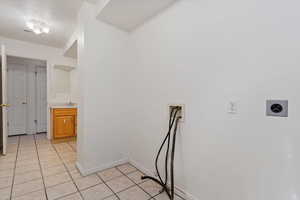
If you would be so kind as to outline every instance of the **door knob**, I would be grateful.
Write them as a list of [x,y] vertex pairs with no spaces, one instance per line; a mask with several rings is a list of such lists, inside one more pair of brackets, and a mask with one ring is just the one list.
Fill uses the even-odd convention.
[[22,104],[27,104],[27,102],[22,102]]
[[10,107],[10,104],[0,104],[0,107]]

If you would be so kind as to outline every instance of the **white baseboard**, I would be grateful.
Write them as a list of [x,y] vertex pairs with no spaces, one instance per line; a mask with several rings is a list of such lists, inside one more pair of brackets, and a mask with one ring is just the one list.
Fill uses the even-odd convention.
[[175,186],[175,193],[181,197],[182,197],[187,200],[200,200],[197,198],[193,195],[188,192],[177,186]]
[[135,167],[140,171],[147,175],[151,176],[155,176],[155,174],[150,170],[146,168],[137,162],[131,159],[128,159],[129,163]]
[[128,159],[126,158],[127,159],[123,159],[116,161],[115,161],[111,163],[106,164],[97,166],[95,167],[86,169],[82,167],[82,165],[80,163],[76,162],[76,166],[82,175],[85,176],[107,169],[118,166],[118,165],[122,165],[123,164],[128,163]]
[[80,163],[77,161],[75,164],[80,173],[83,175],[84,170]]
[[[175,193],[186,200],[200,200],[188,192],[182,189],[177,186],[175,186]],[[139,163],[134,160],[130,159],[128,159],[129,163],[134,166],[139,170],[145,174],[151,176],[155,176],[153,172]]]

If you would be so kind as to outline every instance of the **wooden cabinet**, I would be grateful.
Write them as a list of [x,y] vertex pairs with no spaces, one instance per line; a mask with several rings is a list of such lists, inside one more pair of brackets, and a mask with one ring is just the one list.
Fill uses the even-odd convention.
[[60,139],[74,137],[76,136],[77,124],[77,109],[75,108],[53,108],[52,111],[52,121],[53,125],[52,129],[53,131],[53,138],[56,139]]

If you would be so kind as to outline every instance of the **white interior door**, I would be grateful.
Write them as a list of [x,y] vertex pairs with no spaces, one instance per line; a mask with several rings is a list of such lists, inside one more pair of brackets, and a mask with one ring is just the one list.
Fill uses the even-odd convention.
[[27,120],[27,126],[26,133],[29,134],[35,134],[37,131],[37,127],[36,108],[37,104],[36,99],[36,69],[35,65],[31,64],[28,64],[27,69],[27,85],[26,89],[27,95],[27,114],[26,112]]
[[19,64],[13,63],[15,64],[10,64],[8,68],[8,101],[10,105],[10,109],[8,113],[8,134],[9,136],[14,135],[26,134],[26,111],[27,105],[26,84],[27,86],[26,79],[26,72],[27,66],[25,65]]
[[0,64],[1,68],[0,73],[1,73],[0,78],[1,87],[0,88],[0,114],[0,126],[1,124],[0,131],[0,149],[2,154],[4,155],[6,154],[7,142],[8,133],[7,126],[7,111],[8,107],[7,100],[7,61],[6,57],[5,46],[3,45],[1,45],[1,60]]
[[36,102],[37,110],[36,108],[37,114],[36,112],[37,120],[37,131],[38,133],[47,132],[47,94],[46,67],[42,66],[37,66],[36,71],[37,72],[36,79]]

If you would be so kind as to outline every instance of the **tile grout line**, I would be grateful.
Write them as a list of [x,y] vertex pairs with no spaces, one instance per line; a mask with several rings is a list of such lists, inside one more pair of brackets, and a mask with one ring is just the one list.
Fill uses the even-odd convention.
[[[122,173],[120,174],[122,175],[113,178],[106,181],[103,180],[98,174],[97,172],[97,174],[100,179],[104,181],[102,182],[106,185],[107,185],[108,188],[112,190],[114,194],[116,195],[118,199],[120,199],[118,195],[118,194],[130,189],[139,185],[137,184],[131,179],[123,173],[118,169],[117,168],[118,166],[115,167],[110,168],[108,169],[112,169],[114,168]],[[117,192],[117,193],[113,191],[106,183],[118,178],[122,177],[124,176],[130,180],[130,181],[134,183],[133,185]],[[141,188],[143,191],[144,192],[150,196],[150,199],[147,200],[153,199],[152,198],[152,196],[146,192],[143,188]],[[129,174],[136,172],[140,170],[137,170],[132,172]],[[105,171],[104,169],[103,171]]]
[[45,182],[44,177],[42,170],[42,168],[41,164],[38,150],[37,145],[36,139],[35,135],[33,136],[34,140],[35,146],[38,159],[39,167],[40,167],[40,171],[42,178],[42,180],[44,188],[45,195],[47,200],[48,200],[48,194],[47,194]]
[[[152,197],[152,195],[151,195],[140,186],[140,184],[147,182],[147,180],[144,181],[138,184],[133,181],[128,175],[129,175],[136,172],[141,172],[143,175],[144,173],[139,170],[134,166],[130,164],[132,166],[138,170],[136,170],[127,174],[123,173],[121,170],[116,167],[119,171],[131,180],[145,192],[151,196],[151,198],[154,198],[160,195],[161,194],[163,193],[159,193],[155,195]],[[179,197],[183,200],[185,200],[179,196],[180,195],[174,194]]]
[[[113,178],[105,182],[100,178],[102,177],[99,177],[98,173],[97,175],[98,172],[94,173],[89,175],[96,175],[102,182],[96,184],[92,186],[87,187],[81,190],[81,191],[85,191],[99,185],[103,185],[101,184],[107,185],[107,187],[111,190],[112,190],[113,194],[112,195],[105,198],[105,199],[110,197],[117,193],[114,192],[110,187],[106,184],[105,183],[115,179],[118,178],[122,177],[123,175]],[[129,187],[125,189],[124,189],[119,192],[118,193],[125,191],[130,188],[136,186],[134,185]],[[84,176],[82,177],[86,177],[88,176]]]
[[116,193],[114,192],[116,195],[130,189],[134,187],[136,187],[135,183],[134,185],[128,187],[124,189],[119,191]]
[[[32,181],[35,181],[42,178],[37,178],[35,179],[29,180],[22,183],[15,184],[16,186],[19,185],[25,184]],[[41,189],[37,189],[39,190],[30,191],[32,192],[25,193],[17,197],[21,197],[25,195],[26,195],[39,191],[41,191]],[[15,174],[18,175],[23,175],[27,173],[31,173],[32,172],[37,171],[39,170],[35,170],[33,171],[23,172],[19,174]],[[32,141],[34,141],[33,139]]]
[[55,200],[59,200],[63,198],[68,197],[70,196],[78,193],[78,191],[76,191],[76,192],[65,195],[62,196],[54,199]]
[[[108,180],[104,181],[98,173],[100,172],[93,173],[103,182],[98,184],[85,188],[81,191],[79,189],[76,184],[75,180],[72,176],[71,174],[71,170],[67,167],[66,163],[62,157],[60,153],[64,153],[63,152],[59,152],[55,146],[55,145],[50,142],[50,145],[53,149],[56,155],[58,156],[66,170],[67,171],[63,173],[67,173],[70,177],[71,180],[75,186],[77,190],[76,192],[72,193],[56,198],[56,200],[64,198],[75,194],[78,192],[82,199],[84,199],[84,197],[82,193],[80,193],[98,185],[104,184],[105,185],[111,190],[113,194],[104,198],[103,200],[113,197],[115,197],[119,200],[120,200],[119,194],[125,191],[137,186],[139,188],[145,193],[149,195],[151,197],[150,198],[146,200],[156,200],[154,199],[162,193],[159,193],[153,196],[142,188],[140,185],[141,184],[148,181],[144,181],[140,183],[136,183],[133,179],[129,177],[129,175],[138,172],[145,174],[132,165],[128,163],[130,165],[134,167],[135,169],[134,171],[127,173],[121,171],[118,167],[123,165],[119,165],[115,167],[112,168],[114,168],[121,173],[121,175]],[[133,185],[129,187],[118,192],[114,192],[107,183],[108,182],[113,180],[114,179],[122,177],[122,176],[126,177],[134,183]],[[17,145],[17,150],[15,158],[13,173],[13,178],[11,187],[10,198],[8,199],[12,200],[12,195],[15,177],[16,175],[16,170],[18,158],[20,156],[21,146],[21,138],[22,137],[18,136]],[[38,141],[37,137],[34,134],[33,139],[33,140],[35,147],[36,153],[38,157],[38,163],[39,165],[45,192],[46,199],[48,199],[44,178],[42,171],[40,156],[39,154]],[[71,152],[75,152],[77,155],[77,153],[70,143],[66,143],[71,149],[70,153]],[[48,187],[54,187],[61,184],[68,183],[66,182],[62,183],[61,183]],[[32,191],[32,192],[21,195],[21,196],[36,192],[41,190],[36,190],[38,191]],[[184,200],[185,199],[176,194],[180,199]],[[20,184],[15,184],[17,185],[22,184],[24,183],[18,183]],[[57,175],[61,173],[58,173],[54,175]],[[101,170],[104,171],[106,170]],[[38,179],[33,179],[36,180]]]
[[[37,181],[38,179],[42,179],[40,178],[35,178],[35,179],[24,181],[26,182],[22,182],[14,185],[20,185],[33,181]],[[23,174],[17,174],[20,175],[25,175]],[[33,172],[35,172],[34,170]],[[36,171],[37,171],[37,170],[36,169]],[[30,173],[30,172],[29,171],[29,173]],[[31,192],[30,191],[30,193],[31,193]]]
[[[134,182],[131,178],[126,175],[128,174],[123,173],[120,169],[119,170],[117,166],[116,169],[120,172],[126,177],[132,181],[135,185],[133,186],[137,186],[141,189],[147,194],[151,197],[147,200],[149,200],[155,197],[156,196],[153,196],[146,191],[138,184]],[[132,172],[133,173],[139,171],[136,167],[132,166],[135,168],[136,168],[136,171]],[[131,164],[129,165],[133,166]],[[144,183],[143,181],[142,183]]]
[[[123,173],[118,169],[117,168],[118,166],[114,167],[108,169],[112,169],[114,168],[121,172],[121,175],[113,178],[106,181],[103,180],[98,173],[100,172],[97,172],[96,175],[104,182],[102,183],[96,185],[105,184],[110,190],[111,190],[118,199],[120,199],[118,195],[118,194],[130,189],[137,186],[142,189],[142,191],[149,195],[150,197],[150,198],[146,200],[149,200],[153,198],[148,192],[147,192],[137,184],[125,174]],[[107,186],[107,182],[109,182],[113,180],[118,178],[122,177],[124,176],[134,183],[133,185],[117,192],[117,193],[112,190],[109,186],[108,184]],[[139,171],[138,168],[137,170],[130,173],[129,174]],[[97,186],[95,185],[88,188],[93,188],[91,187]],[[83,190],[85,190],[89,189],[87,188],[85,189]],[[101,171],[106,171],[104,170],[103,170]],[[110,196],[108,197],[107,198],[111,197]],[[110,195],[112,196],[114,195]]]
[[[122,172],[116,167],[113,168],[115,168],[119,171],[120,171],[122,175],[119,176],[106,181],[104,181],[98,173],[99,172],[93,173],[103,182],[81,190],[83,191],[87,190],[98,185],[104,184],[111,190],[113,194],[109,196],[104,198],[103,200],[104,200],[113,196],[115,196],[120,200],[118,193],[119,193],[123,192],[133,187],[137,186],[142,189],[145,193],[149,195],[151,197],[148,200],[152,199],[153,197],[142,188],[139,186],[125,174]],[[122,177],[124,175],[135,184],[125,189],[120,191],[117,193],[112,190],[112,188],[106,183],[114,179]],[[73,147],[67,141],[67,143],[71,148],[73,151],[77,153]],[[83,199],[84,198],[81,192],[78,187],[78,190]],[[137,170],[130,173],[130,174],[135,172],[140,170]],[[73,180],[73,178],[71,175],[71,179]],[[76,185],[75,182],[74,184]]]
[[101,183],[98,183],[92,186],[87,187],[81,190],[81,191],[85,191],[99,185],[103,184],[103,182],[99,182]]
[[20,142],[20,136],[18,136],[18,142],[16,156],[15,163],[13,171],[13,175],[11,189],[10,195],[9,199],[12,200],[12,195],[14,184],[15,175],[17,163],[18,156],[19,152]]
[[[67,172],[70,177],[72,182],[75,186],[77,190],[76,194],[78,191],[82,199],[84,199],[83,196],[80,191],[73,178],[69,170],[66,166],[66,165],[61,156],[54,145],[51,143],[51,145],[54,149],[58,156],[62,162],[64,166],[65,167]],[[68,196],[73,194],[68,194],[70,195],[65,195]],[[62,198],[64,197],[60,197],[57,199]],[[77,157],[77,152],[76,155]]]
[[[83,200],[84,198],[84,197],[82,193],[81,192],[81,191],[77,186],[75,182],[75,181],[70,173],[69,174],[72,180],[77,188],[79,193]],[[69,147],[70,145],[70,147],[76,154],[77,157],[77,149],[76,151],[74,147],[73,149],[73,147],[68,141],[67,143]],[[92,187],[97,186],[96,185],[83,189],[86,190]],[[77,166],[76,169],[78,172]],[[98,183],[97,185],[99,185]],[[76,159],[77,161],[77,158]]]
[[[107,180],[105,182],[109,182],[113,180],[119,178],[123,176],[123,174],[120,175]],[[102,171],[96,172],[97,174],[102,172],[106,170],[101,170]],[[108,168],[108,169],[106,169],[107,171],[108,169],[112,169],[112,168]],[[101,180],[103,179],[100,176]],[[114,168],[114,167],[113,167]],[[104,181],[104,180],[103,181]]]
[[[126,176],[135,183],[133,180],[133,179],[130,178],[129,175],[134,173],[139,172],[143,174],[143,175],[147,175],[146,174],[136,168],[138,170],[129,173],[127,174],[120,172]],[[137,185],[147,182],[147,180],[142,180],[141,178],[142,182],[138,183],[136,183]]]
[[[45,176],[45,178],[52,177],[50,176],[54,176],[65,173],[67,172],[57,172],[55,173],[54,173],[50,175]],[[56,166],[48,168],[45,169],[47,169],[59,167],[59,165]],[[66,169],[66,171],[67,171],[67,170]]]
[[[121,171],[118,167],[122,165],[119,165],[115,167],[114,168],[121,173],[121,175],[111,179],[105,181],[100,177],[99,172],[93,173],[103,182],[83,189],[82,191],[85,191],[89,189],[98,185],[104,184],[111,190],[113,194],[104,198],[104,200],[110,198],[114,196],[118,199],[120,200],[118,194],[136,186],[149,195],[151,200],[155,200],[156,197],[162,193],[159,193],[153,196],[152,196],[139,185],[147,181],[140,182],[142,183],[137,183],[132,179],[129,176],[130,174],[138,172],[139,172],[143,173],[135,167],[136,170],[128,173],[127,174]],[[125,189],[118,192],[117,193],[112,190],[107,183],[108,182],[114,179],[121,177],[121,176],[125,176],[126,177],[134,183],[133,185]],[[54,144],[50,143],[51,146],[56,154],[62,162],[66,170],[66,172],[70,177],[71,180],[75,186],[77,190],[76,192],[69,194],[56,198],[57,200],[60,199],[64,198],[68,196],[76,194],[78,192],[83,199],[85,199],[84,198],[81,192],[77,186],[74,179],[71,174],[71,170],[67,167],[66,163],[61,155],[64,152],[59,152],[57,148],[56,148]],[[38,154],[38,158],[40,166],[40,172],[41,170],[41,164],[39,155],[39,151],[37,147],[37,140],[35,136],[34,138],[35,146]],[[75,152],[77,155],[77,153],[74,149],[70,143],[66,143],[71,149],[70,153],[71,152]],[[50,187],[54,187],[61,184],[68,183],[66,182],[62,183],[60,183],[52,186]],[[19,143],[20,144],[21,139],[18,140]],[[44,185],[45,190],[46,190],[46,186]],[[17,161],[17,159],[16,158],[15,165]],[[19,145],[18,146],[18,152],[19,150]],[[177,196],[181,198],[180,196],[176,195]],[[44,176],[41,177],[44,178]],[[59,174],[61,173],[56,173]]]
[[67,143],[71,148],[74,152],[76,152],[77,155],[77,150],[74,149],[76,148],[72,148],[74,147],[70,144],[69,143],[68,141]]
[[[154,198],[160,195],[161,194],[162,194],[161,192],[157,194],[152,197],[152,195],[151,195],[147,192],[140,186],[138,185],[146,182],[147,182],[147,180],[146,180],[138,184],[133,181],[128,175],[129,175],[138,171],[139,173],[140,171],[143,175],[144,173],[139,170],[134,166],[129,163],[129,164],[138,170],[131,172],[127,174],[123,173],[121,170],[116,167],[119,171],[131,180],[145,192],[151,196],[151,198]],[[180,198],[180,199],[185,200],[185,199],[180,196],[176,194],[174,194]],[[151,180],[148,180],[148,182],[149,181]]]
[[[70,182],[71,181],[67,181],[53,185],[46,187],[48,188],[52,188],[57,186],[63,184]],[[64,174],[62,173],[60,174],[55,174],[58,175]],[[68,172],[63,172],[66,173]]]
[[[104,184],[112,191],[113,195],[117,197],[117,199],[121,200],[120,199],[118,195],[117,194],[117,193],[114,192],[110,186],[109,188],[109,185],[103,180],[105,179],[102,179],[98,173],[95,173],[96,175],[103,183]],[[108,198],[111,196],[107,197]]]
[[[37,145],[38,146],[36,141],[38,140],[34,140],[35,138],[36,137],[32,138],[33,143],[34,142],[36,153],[38,153],[39,149],[38,151]],[[41,191],[40,189],[38,190],[32,191],[28,193],[20,195],[20,197],[26,195],[39,191]],[[24,184],[28,182],[33,181],[40,179],[42,178],[37,178],[29,181],[27,181],[23,183],[15,184],[18,185]],[[73,193],[63,196],[59,197],[60,198],[58,199],[63,198],[70,195],[76,194],[79,191],[75,191],[77,192]],[[53,145],[50,146],[53,148],[56,155],[56,157],[57,155],[60,159],[59,154],[53,146]],[[60,183],[52,186],[48,188],[54,187],[61,184],[68,183],[66,182],[62,183]],[[42,169],[41,165],[39,165],[40,169],[39,169],[41,173],[42,176],[43,174],[41,170]],[[38,157],[38,164],[40,164],[39,158],[39,154],[37,154]],[[65,165],[64,167],[66,168],[66,172],[63,173],[66,173],[68,172],[68,169]],[[46,191],[46,188],[45,184],[44,183],[44,187]],[[53,174],[56,175],[61,174],[59,173],[55,173],[57,174]],[[17,160],[17,158],[14,163],[16,164]],[[17,153],[19,149],[17,146]],[[34,171],[29,171],[29,174],[31,172],[33,172]],[[24,172],[26,173],[21,173],[24,174],[28,173],[28,172]],[[45,195],[47,195],[47,194],[45,190]],[[18,142],[22,140],[21,139],[19,140],[18,141]],[[18,136],[18,138],[22,138],[20,137]],[[44,178],[44,176],[41,177]],[[73,177],[71,176],[70,176],[71,178]],[[17,155],[16,157],[18,158]],[[37,171],[39,170],[34,170]],[[68,174],[70,175],[69,172]],[[47,196],[45,197],[48,198]],[[62,160],[61,158],[60,160]],[[11,186],[12,188],[12,185]]]

